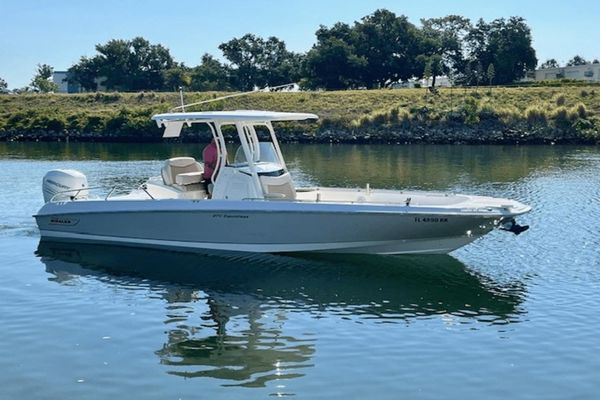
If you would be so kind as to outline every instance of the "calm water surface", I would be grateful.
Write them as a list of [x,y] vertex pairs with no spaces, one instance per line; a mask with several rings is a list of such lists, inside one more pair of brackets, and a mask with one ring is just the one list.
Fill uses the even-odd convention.
[[600,149],[595,147],[408,146],[365,146],[286,145],[282,148],[297,181],[307,185],[361,186],[445,190],[515,198],[535,208],[521,220],[532,228],[518,237],[497,231],[449,256],[396,257],[311,255],[307,256],[254,255],[220,256],[98,246],[42,244],[32,216],[42,204],[41,178],[51,168],[74,168],[86,173],[92,185],[131,187],[158,173],[163,160],[176,155],[198,155],[201,148],[195,145],[0,144],[0,372],[0,399],[196,399],[200,398],[261,399],[276,395],[300,398],[455,399],[598,399],[600,393]]

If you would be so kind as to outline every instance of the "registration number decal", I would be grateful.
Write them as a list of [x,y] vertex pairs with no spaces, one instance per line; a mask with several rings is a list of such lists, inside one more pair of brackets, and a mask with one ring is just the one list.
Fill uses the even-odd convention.
[[415,216],[414,221],[420,223],[447,223],[449,218],[445,217],[416,217]]

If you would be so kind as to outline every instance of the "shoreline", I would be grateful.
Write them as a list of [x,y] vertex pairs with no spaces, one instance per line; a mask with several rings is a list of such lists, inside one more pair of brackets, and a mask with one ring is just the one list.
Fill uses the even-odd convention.
[[[565,86],[561,87],[500,87],[487,90],[472,88],[441,88],[435,96],[422,89],[391,89],[282,93],[258,93],[208,104],[204,110],[267,110],[316,113],[320,118],[315,123],[283,122],[275,125],[280,142],[321,143],[420,143],[445,144],[600,144],[600,89],[596,86]],[[128,143],[163,142],[161,129],[150,119],[153,114],[166,112],[180,101],[177,93],[139,93],[100,92],[77,94],[29,94],[0,96],[0,142],[16,141],[27,142],[43,141],[48,142],[70,141],[77,142],[121,142]],[[187,128],[180,140],[184,142],[205,142],[210,136],[208,129]],[[217,98],[228,93],[216,92],[186,92],[186,101],[191,102]]]
[[[295,129],[278,129],[278,140],[282,143],[293,143],[320,144],[329,143],[352,144],[441,144],[490,145],[503,144],[507,145],[532,144],[541,145],[550,144],[600,145],[600,140],[593,138],[586,139],[566,132],[554,129],[536,130],[523,130],[506,127],[465,126],[461,127],[449,127],[445,126],[435,127],[418,126],[414,127],[389,128],[385,127],[353,130],[332,128],[313,133],[309,133]],[[205,132],[186,132],[178,139],[164,139],[161,135],[135,134],[130,135],[82,132],[54,132],[50,131],[18,132],[0,132],[0,142],[35,142],[132,143],[204,143],[210,141],[210,136]],[[234,136],[226,135],[227,140],[234,140]]]

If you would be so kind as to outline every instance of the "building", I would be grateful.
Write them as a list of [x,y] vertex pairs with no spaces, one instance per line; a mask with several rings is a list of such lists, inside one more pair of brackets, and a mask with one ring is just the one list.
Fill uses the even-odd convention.
[[68,82],[69,75],[70,75],[68,71],[54,71],[52,77],[52,81],[58,86],[57,93],[78,93],[82,91],[81,86],[77,83],[72,83]]
[[[453,86],[448,76],[436,76],[435,86],[438,87],[449,87]],[[427,79],[421,79],[420,82],[422,87],[431,87],[433,84],[433,78],[429,78]]]
[[[391,83],[387,87],[394,89],[408,88],[423,87],[428,87],[432,86],[433,80],[432,78],[426,79],[421,79],[414,78],[404,81],[400,81]],[[435,87],[453,87],[452,83],[448,76],[436,76]]]
[[592,82],[600,82],[600,63],[595,63],[593,64],[589,63],[584,65],[570,66],[555,68],[539,69],[535,71],[535,80],[537,81],[563,79],[582,80]]
[[[52,81],[58,85],[58,89],[55,93],[80,93],[85,91],[79,83],[69,82],[68,81],[70,74],[68,71],[53,71]],[[96,91],[106,91],[106,88],[103,84],[105,80],[104,76],[99,78],[95,78],[95,82],[97,86]]]

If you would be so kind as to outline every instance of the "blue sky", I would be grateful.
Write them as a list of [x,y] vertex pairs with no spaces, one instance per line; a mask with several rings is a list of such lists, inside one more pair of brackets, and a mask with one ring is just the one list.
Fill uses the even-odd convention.
[[0,77],[6,80],[10,88],[23,87],[29,83],[39,62],[50,64],[57,70],[67,69],[83,55],[95,55],[94,46],[114,38],[128,39],[140,35],[154,43],[160,43],[168,47],[176,60],[185,62],[189,66],[197,65],[202,54],[206,52],[222,57],[217,45],[232,38],[252,33],[265,37],[275,36],[285,41],[290,50],[305,52],[315,43],[314,33],[320,24],[329,25],[339,21],[351,23],[379,8],[385,8],[408,17],[412,23],[418,24],[420,19],[457,14],[476,20],[481,17],[487,20],[515,15],[524,17],[531,28],[538,59],[556,58],[562,64],[577,53],[588,59],[600,58],[600,28],[598,24],[600,0],[572,0],[565,2],[510,0],[501,1],[461,0],[448,1],[334,0],[246,0],[195,1],[181,0],[171,1],[137,0],[52,0],[0,0]]

